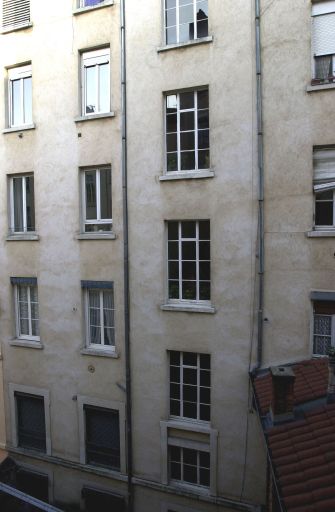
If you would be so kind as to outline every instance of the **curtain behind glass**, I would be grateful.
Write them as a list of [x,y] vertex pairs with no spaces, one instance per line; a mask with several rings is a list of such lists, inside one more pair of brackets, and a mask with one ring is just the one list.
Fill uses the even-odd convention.
[[101,330],[100,307],[100,291],[91,290],[87,293],[89,293],[89,342],[92,344],[101,344]]
[[100,172],[100,193],[101,215],[101,219],[112,219],[112,208],[111,185],[111,169],[102,169]]
[[27,227],[27,231],[34,231],[35,229],[35,220],[34,197],[34,178],[33,176],[29,176],[27,177],[26,178],[26,207]]
[[327,56],[316,57],[315,60],[315,78],[320,79],[327,79],[331,76],[333,75],[332,68],[332,55],[325,55]]

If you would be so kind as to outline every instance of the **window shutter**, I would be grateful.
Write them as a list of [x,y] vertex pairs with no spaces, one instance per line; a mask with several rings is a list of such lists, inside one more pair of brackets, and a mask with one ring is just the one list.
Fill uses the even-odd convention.
[[316,181],[335,181],[335,148],[324,148],[322,149],[315,149],[313,155],[314,179]]
[[319,56],[324,55],[335,54],[335,12],[331,13],[313,17],[313,52],[314,56]]
[[2,25],[4,29],[15,28],[25,25],[30,22],[30,0],[3,0],[3,16]]

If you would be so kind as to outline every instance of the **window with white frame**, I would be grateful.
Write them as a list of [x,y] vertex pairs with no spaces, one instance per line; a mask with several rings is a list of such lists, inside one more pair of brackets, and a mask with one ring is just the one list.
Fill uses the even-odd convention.
[[39,341],[40,337],[39,324],[39,308],[38,297],[37,280],[36,278],[12,277],[11,282],[14,287],[15,299],[16,321],[16,334],[19,339],[24,339],[36,341]]
[[112,229],[112,200],[111,169],[109,166],[96,169],[86,169],[81,171],[82,203],[82,231],[87,233],[92,232],[110,232]]
[[2,13],[2,26],[4,30],[17,29],[28,25],[30,21],[30,0],[3,0],[2,5],[3,6]]
[[314,217],[314,222],[316,230],[327,230],[335,228],[335,210],[334,206],[335,190],[335,147],[323,147],[319,148],[314,148],[313,155],[314,179],[315,208]]
[[170,221],[167,223],[168,227],[168,296],[170,301],[194,301],[192,302],[210,301],[210,220],[201,220],[199,221]]
[[165,32],[166,44],[172,44],[185,42],[194,40],[208,36],[208,0],[165,0]]
[[99,349],[115,349],[115,325],[114,316],[115,312],[114,299],[113,282],[89,281],[82,281],[81,285],[85,292],[86,312],[86,343],[88,348]]
[[327,355],[328,351],[331,347],[335,347],[335,302],[331,301],[313,301],[313,308],[314,315],[313,324],[313,353],[320,355]]
[[92,7],[105,3],[106,0],[77,0],[78,8],[88,7]]
[[35,215],[34,192],[34,176],[30,174],[28,175],[15,175],[9,177],[10,209],[9,234],[23,234],[33,232],[35,231]]
[[173,446],[170,441],[168,452],[169,476],[170,480],[185,484],[189,484],[206,487],[210,487],[210,455],[209,450],[205,451],[182,447],[183,446]]
[[198,89],[200,90],[180,92],[166,95],[166,172],[171,172],[200,170],[208,170],[210,166],[209,135],[209,106],[208,89]]
[[327,0],[321,2],[313,3],[312,8],[312,49],[314,61],[314,77],[313,82],[321,83],[326,82],[332,82],[335,77],[335,0]]
[[197,420],[210,421],[211,386],[210,355],[206,354],[200,354],[189,352],[170,351],[170,415],[172,416]]
[[18,127],[32,124],[32,65],[26,65],[8,69],[8,94],[9,106],[8,110],[9,126],[12,127]]
[[110,112],[110,47],[101,49],[89,51],[82,53],[82,115],[87,116]]
[[112,410],[85,404],[84,406],[85,420],[86,444],[86,463],[93,465],[106,467],[111,469],[120,470],[120,433],[119,410]]

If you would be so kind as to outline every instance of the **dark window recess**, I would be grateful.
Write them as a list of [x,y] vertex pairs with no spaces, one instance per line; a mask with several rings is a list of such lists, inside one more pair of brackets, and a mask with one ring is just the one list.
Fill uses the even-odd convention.
[[17,413],[18,445],[23,448],[32,449],[45,452],[46,450],[46,435],[45,422],[44,401],[43,397],[16,392],[15,394],[17,409]]
[[84,499],[85,505],[85,512],[126,512],[125,501],[123,497],[111,494],[112,493],[103,492],[91,489],[84,487],[82,493]]
[[19,468],[16,474],[16,487],[21,491],[40,500],[45,502],[49,502],[48,483],[48,476],[29,471]]
[[118,411],[86,405],[84,406],[86,421],[86,460],[87,464],[102,466],[118,470],[120,470],[120,445],[119,422],[119,413]]

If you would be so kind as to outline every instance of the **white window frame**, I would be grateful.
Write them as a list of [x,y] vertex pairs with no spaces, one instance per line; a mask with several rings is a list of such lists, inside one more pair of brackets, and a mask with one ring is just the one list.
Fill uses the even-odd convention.
[[[32,326],[31,305],[31,300],[30,296],[31,292],[30,288],[35,287],[37,290],[37,296],[38,294],[38,287],[37,283],[35,284],[15,283],[14,286],[15,310],[16,335],[18,339],[35,341],[38,342],[40,341],[40,336],[36,336],[32,335]],[[28,291],[27,290],[28,296],[28,315],[29,333],[28,335],[20,333],[20,318],[19,295],[19,287],[21,286],[27,287]],[[40,328],[40,316],[39,314],[38,323]],[[39,307],[39,301],[38,304]]]
[[[26,179],[33,177],[34,179],[34,173],[22,175],[10,175],[9,178],[10,207],[10,218],[9,235],[23,234],[35,234],[36,232],[35,217],[34,220],[34,229],[30,231],[27,226],[27,216],[26,193]],[[14,202],[14,179],[22,179],[22,200],[23,222],[23,231],[15,231],[15,222],[14,209],[15,211]],[[34,210],[35,208],[35,192],[34,194]],[[35,186],[35,180],[34,183]]]
[[[20,66],[13,68],[8,69],[8,115],[9,127],[13,128],[23,126],[27,126],[32,124],[32,120],[26,121],[24,117],[25,114],[24,109],[25,106],[24,101],[24,84],[23,82],[25,78],[32,78],[32,64],[27,64],[29,65]],[[20,80],[20,94],[21,116],[20,122],[18,124],[14,124],[13,116],[12,93],[12,83],[17,80]],[[33,98],[31,96],[31,103]]]
[[45,428],[46,432],[46,454],[50,456],[52,451],[51,440],[51,430],[50,407],[50,395],[49,390],[41,388],[33,387],[11,383],[9,383],[10,416],[11,420],[11,433],[12,445],[16,448],[20,448],[18,444],[18,418],[16,401],[15,392],[28,394],[42,397],[44,400]]
[[[103,219],[101,217],[101,198],[100,179],[100,175],[102,170],[109,170],[111,177],[111,184],[112,182],[112,173],[111,166],[102,166],[95,168],[86,168],[80,170],[81,189],[82,203],[82,212],[81,229],[83,234],[91,235],[95,234],[104,233],[111,233],[112,229],[113,222],[113,218]],[[97,219],[87,219],[86,216],[86,190],[85,177],[87,172],[96,172],[96,197]],[[107,225],[111,224],[111,230],[95,231],[86,231],[86,226],[91,225],[96,225],[98,224]],[[110,192],[112,197],[112,188]]]
[[[166,222],[167,253],[167,265],[166,269],[167,275],[167,302],[171,304],[202,304],[207,306],[211,304],[211,299],[207,300],[199,300],[199,294],[200,283],[199,274],[200,263],[199,254],[199,222],[202,220],[206,220],[210,223],[210,219],[202,219],[196,220],[192,219],[184,220],[170,220]],[[196,263],[196,299],[182,299],[182,294],[182,241],[196,241],[196,259],[194,260]],[[179,299],[169,298],[169,274],[168,241],[169,243],[168,234],[168,224],[171,222],[178,222],[178,254],[179,276],[178,284],[179,286]],[[182,222],[196,222],[196,238],[182,238]],[[211,288],[212,282],[212,275],[209,282],[210,288],[210,298],[212,292]],[[208,261],[211,265],[211,259],[203,261]],[[211,239],[209,238],[209,242],[211,246]]]
[[[171,9],[167,9],[166,4],[166,0],[163,0],[164,22],[164,40],[166,45],[181,44],[186,43],[190,41],[195,41],[207,37],[209,35],[198,38],[197,29],[197,0],[189,0],[189,3],[193,3],[193,13],[194,35],[194,39],[189,39],[185,41],[180,42],[180,34],[179,11],[179,0],[176,0],[176,43],[168,43],[167,38],[167,22],[166,11]],[[209,21],[209,15],[207,19]]]
[[[319,80],[322,82],[327,81],[332,78],[335,78],[335,53],[325,53],[324,55],[320,54],[316,55],[312,51],[312,72],[313,80],[317,81]],[[312,5],[312,13],[311,11],[312,19],[311,17],[312,23],[311,31],[312,35],[312,41],[314,41],[314,31],[315,29],[313,25],[316,17],[322,16],[326,16],[335,13],[335,0],[322,0],[324,1],[313,2]],[[330,54],[332,57],[332,69],[333,75],[325,78],[326,79],[319,79],[316,75],[316,58],[318,57],[329,56]]]
[[[208,130],[209,136],[210,138],[210,122],[207,128],[198,128],[198,92],[208,90],[208,119],[209,117],[209,87],[203,87],[190,90],[182,90],[166,93],[164,97],[165,107],[165,117],[164,121],[165,135],[165,162],[164,167],[166,176],[182,173],[188,174],[194,172],[205,172],[210,170],[210,163],[208,168],[199,168],[199,160],[198,156],[199,146],[198,141],[199,135],[199,131],[203,131]],[[188,151],[186,150],[182,151],[180,142],[181,138],[181,133],[187,133],[188,131],[181,132],[180,127],[180,119],[181,113],[187,113],[189,112],[193,112],[194,118],[194,131],[195,143],[194,147],[195,159],[195,164],[194,169],[184,170],[181,169],[181,154]],[[177,139],[177,171],[168,171],[167,160],[167,154],[172,152],[167,152],[167,138],[168,134],[167,129],[167,97],[177,95],[177,133],[176,131]],[[180,109],[180,94],[185,92],[194,93],[194,108]],[[210,159],[210,140],[209,138],[208,148],[200,148],[200,151],[208,149]],[[203,111],[207,109],[199,109]]]
[[[111,92],[110,71],[110,47],[104,47],[106,48],[95,50],[89,50],[81,52],[82,82],[82,116],[87,117],[105,113],[110,113],[110,103],[111,105],[110,97]],[[95,66],[96,70],[96,105],[98,106],[97,111],[90,113],[86,113],[86,95],[87,91],[86,80],[86,75],[85,71],[87,67],[92,67],[90,66]],[[100,74],[99,71],[99,65],[109,63],[108,82],[107,86],[108,88],[108,92],[109,104],[107,110],[100,110],[99,85]]]
[[[314,341],[316,336],[330,338],[330,343],[331,347],[335,347],[335,313],[333,314],[319,313],[315,313],[315,309],[314,304],[316,302],[323,302],[316,299],[312,301],[312,318],[311,322],[312,344],[312,350],[313,356],[322,357],[328,354],[322,354],[314,351],[315,341]],[[326,317],[331,319],[331,326],[330,335],[321,335],[315,332],[315,316],[322,317]],[[335,301],[328,300],[330,302],[334,302],[334,312],[335,310]]]
[[[193,352],[197,357],[197,366],[185,365],[183,363],[183,354],[188,352],[182,351],[174,351],[179,353],[180,360],[179,373],[180,397],[180,401],[181,411],[184,411],[183,389],[184,381],[184,369],[187,368],[196,369],[197,373],[197,403],[196,401],[197,409],[197,417],[195,418],[183,415],[179,416],[170,414],[171,419],[183,419],[186,421],[196,421],[200,423],[209,424],[211,420],[204,420],[200,419],[200,388],[204,386],[200,386],[200,357],[202,354]],[[170,351],[169,353],[169,369],[171,366]],[[211,402],[208,404],[204,404],[209,406],[211,413]],[[169,411],[170,407],[171,396],[169,396]],[[212,387],[209,385],[210,392],[212,391]],[[211,374],[211,368],[209,370],[205,369]],[[171,379],[169,376],[169,384],[171,384]],[[203,354],[204,355],[210,356],[210,354]]]
[[[200,452],[205,452],[210,454],[210,450],[208,445],[198,444],[193,441],[190,447],[189,441],[185,447],[184,445],[184,441],[176,439],[169,441],[168,447],[168,451],[171,446],[173,446],[181,449],[181,479],[174,479],[169,475],[170,482],[179,485],[195,487],[199,487],[201,489],[208,489],[209,486],[205,486],[198,483],[200,479]],[[185,481],[183,477],[184,470],[183,451],[184,449],[188,449],[196,452],[197,456],[197,462],[196,466],[197,472],[197,483],[193,483]],[[210,465],[208,469],[210,473]],[[169,452],[168,455],[169,458]]]
[[126,423],[125,408],[125,404],[117,401],[108,401],[81,395],[78,395],[77,399],[78,409],[79,431],[80,461],[81,464],[86,464],[86,422],[84,406],[89,405],[102,408],[114,410],[119,412],[119,423],[120,445],[120,472],[112,469],[108,470],[113,473],[120,474],[118,473],[126,474],[126,442],[125,427]]
[[[85,312],[86,340],[86,349],[91,350],[89,349],[101,351],[116,352],[116,339],[115,316],[115,308],[114,285],[109,288],[100,288],[97,286],[92,286],[91,289],[88,285],[83,287],[84,295]],[[95,344],[90,342],[90,316],[89,293],[92,291],[99,292],[100,321],[101,344]],[[114,333],[114,345],[109,345],[104,343],[104,323],[103,292],[108,291],[112,293],[113,297],[113,303],[114,307],[113,309],[114,323],[113,327]]]
[[[161,480],[162,484],[180,488],[186,489],[199,494],[209,494],[216,497],[217,491],[217,453],[218,431],[207,426],[195,423],[186,424],[186,422],[170,420],[160,422],[161,436]],[[210,454],[210,486],[206,487],[188,483],[184,483],[174,480],[170,481],[168,467],[168,447],[172,445],[203,451],[208,451]],[[192,433],[197,433],[204,434],[208,439],[207,443],[196,441],[191,439]],[[190,439],[186,439],[184,435],[181,437],[176,437],[176,431],[189,432]],[[174,434],[170,436],[170,430]]]
[[[314,220],[315,229],[318,230],[330,230],[335,229],[335,183],[328,183],[330,184],[318,185],[314,185],[314,205],[315,209],[314,216],[315,222]],[[333,195],[332,203],[333,205],[333,220],[332,224],[324,225],[316,224],[316,204],[320,202],[331,202],[331,200],[318,200],[316,194],[318,193],[325,192],[328,191],[332,191]]]

